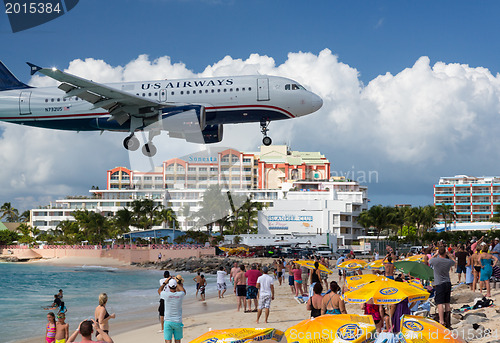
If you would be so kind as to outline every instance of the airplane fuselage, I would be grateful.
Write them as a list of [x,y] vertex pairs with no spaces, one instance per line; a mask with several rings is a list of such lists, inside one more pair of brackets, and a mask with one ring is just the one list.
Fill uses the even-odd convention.
[[[318,110],[322,104],[321,98],[305,89],[293,80],[274,76],[259,75],[257,76],[239,76],[138,82],[112,83],[106,86],[122,92],[126,92],[142,98],[164,103],[166,107],[170,104],[196,104],[206,107],[206,125],[229,124],[280,120],[303,116]],[[64,130],[86,131],[99,130],[130,131],[130,120],[121,124],[112,119],[109,112],[75,96],[69,96],[62,90],[56,87],[44,87],[0,91],[0,120],[25,125]]]

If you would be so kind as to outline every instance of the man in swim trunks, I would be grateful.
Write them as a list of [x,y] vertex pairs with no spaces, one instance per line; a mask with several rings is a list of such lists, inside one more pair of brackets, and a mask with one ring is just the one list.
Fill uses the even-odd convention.
[[234,292],[238,298],[237,312],[241,310],[239,309],[243,306],[245,312],[246,312],[246,307],[247,309],[245,297],[246,299],[246,282],[245,271],[245,267],[243,264],[238,268],[239,272],[234,276],[233,282],[234,280]]
[[174,278],[172,278],[158,288],[158,292],[165,303],[165,312],[164,335],[165,343],[172,341],[172,335],[176,343],[180,343],[183,336],[182,309],[182,305],[186,292],[182,285],[177,282]]
[[65,343],[69,338],[69,324],[65,323],[65,313],[61,313],[56,316],[58,320],[56,324],[56,328],[55,343]]
[[193,280],[194,281],[196,282],[196,298],[197,298],[199,291],[201,279],[200,272],[199,272],[198,271],[197,276],[194,277]]
[[96,321],[92,319],[93,320],[88,320],[81,322],[78,328],[69,338],[67,342],[69,343],[74,342],[78,335],[80,333],[84,339],[85,337],[85,342],[89,341],[94,342],[92,339],[92,334],[94,330],[102,337],[103,341],[96,341],[99,342],[113,343],[113,341],[108,334],[101,329],[99,325]]
[[235,262],[234,261],[233,266],[230,271],[230,282],[234,283],[233,284],[233,286],[235,282],[234,279],[236,275],[240,270],[240,268],[238,266],[237,262]]
[[227,273],[224,269],[225,268],[221,266],[217,272],[217,286],[219,299],[224,297],[224,293],[226,292],[227,288],[225,280]]
[[250,270],[245,273],[245,277],[247,278],[247,293],[246,295],[248,312],[251,312],[251,304],[252,300],[254,301],[255,309],[253,312],[257,312],[257,304],[258,306],[257,298],[258,290],[256,286],[257,282],[257,278],[263,274],[257,269],[257,268],[256,264],[252,264],[251,270]]
[[390,253],[384,258],[383,263],[385,271],[384,274],[388,279],[390,279],[394,280],[394,264],[391,262],[393,261]]

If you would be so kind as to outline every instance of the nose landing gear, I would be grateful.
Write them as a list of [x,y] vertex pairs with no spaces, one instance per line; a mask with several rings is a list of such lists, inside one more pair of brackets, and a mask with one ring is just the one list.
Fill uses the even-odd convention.
[[272,140],[267,134],[267,133],[269,130],[268,125],[269,127],[270,121],[266,120],[261,120],[260,124],[261,128],[261,132],[264,136],[262,142],[265,146],[268,146],[272,144]]

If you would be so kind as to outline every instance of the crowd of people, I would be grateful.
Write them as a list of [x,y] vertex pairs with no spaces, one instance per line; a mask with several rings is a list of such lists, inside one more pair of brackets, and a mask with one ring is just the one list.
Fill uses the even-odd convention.
[[45,335],[45,339],[46,343],[67,343],[74,342],[80,334],[81,336],[81,342],[93,342],[92,335],[95,332],[96,342],[114,343],[109,334],[109,319],[115,318],[115,314],[109,314],[106,309],[107,297],[106,293],[100,293],[98,300],[99,304],[96,308],[94,314],[94,318],[88,319],[80,322],[76,330],[70,335],[69,324],[65,322],[67,309],[64,305],[63,298],[63,291],[60,289],[58,294],[54,295],[54,302],[49,309],[58,309],[57,315],[53,312],[47,313],[47,323]]
[[[362,274],[364,270],[338,268],[338,280],[330,279],[335,276],[326,271],[355,258],[354,252],[340,256],[337,261],[322,257],[309,256],[307,260],[313,260],[313,267],[300,260],[276,258],[271,265],[262,265],[257,263],[243,264],[234,263],[230,271],[220,267],[217,271],[217,295],[222,300],[228,289],[232,288],[236,298],[236,310],[246,313],[256,313],[255,322],[259,323],[262,316],[265,323],[269,320],[271,304],[275,297],[275,286],[288,286],[290,290],[290,298],[304,304],[312,319],[327,314],[344,314],[348,312],[342,295],[349,290],[346,282],[348,277]],[[422,262],[433,269],[434,282],[425,286],[428,292],[434,296],[434,301],[437,306],[439,322],[450,329],[451,323],[451,311],[450,304],[452,288],[450,273],[453,268],[458,275],[458,283],[466,282],[472,291],[485,292],[487,297],[491,296],[489,281],[496,266],[499,262],[500,246],[498,237],[488,244],[482,237],[465,244],[447,245],[442,242],[434,243],[415,253],[421,255]],[[55,297],[51,308],[59,310],[57,315],[50,311],[47,316],[46,343],[59,343],[74,342],[78,335],[82,335],[82,342],[92,341],[93,332],[98,341],[112,343],[109,333],[109,320],[115,318],[115,314],[109,314],[106,308],[107,296],[104,292],[98,296],[99,305],[95,308],[94,318],[80,323],[76,331],[70,335],[69,325],[65,321],[66,309],[62,300],[62,289]],[[183,337],[182,306],[186,291],[182,275],[172,276],[165,270],[158,289],[160,301],[158,310],[161,328],[165,342],[173,341],[180,343]],[[377,332],[386,331],[396,333],[400,330],[399,325],[401,316],[411,313],[417,309],[419,304],[411,303],[406,299],[397,304],[385,305],[375,304],[373,299],[368,299],[361,307],[362,312],[373,317]],[[387,245],[385,255],[381,258],[383,270],[370,270],[375,274],[379,274],[398,282],[411,281],[412,277],[399,273],[394,263],[405,257]],[[205,302],[207,280],[203,274],[197,273],[193,280],[196,284],[196,297]],[[372,260],[379,260],[379,254],[376,250]],[[462,282],[462,274],[466,275]]]

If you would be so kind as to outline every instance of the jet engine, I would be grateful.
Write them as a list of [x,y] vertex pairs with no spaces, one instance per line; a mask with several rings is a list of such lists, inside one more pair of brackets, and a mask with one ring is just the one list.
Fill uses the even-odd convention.
[[200,105],[187,105],[185,106],[167,107],[161,109],[161,116],[162,128],[163,130],[186,133],[195,133],[205,129],[206,125],[206,111],[204,106]]
[[[223,127],[222,123],[217,125],[208,125],[203,131],[196,133],[185,133],[184,136],[185,140],[192,143],[204,144],[208,144],[217,143],[223,140]],[[172,136],[172,133],[169,134]]]

